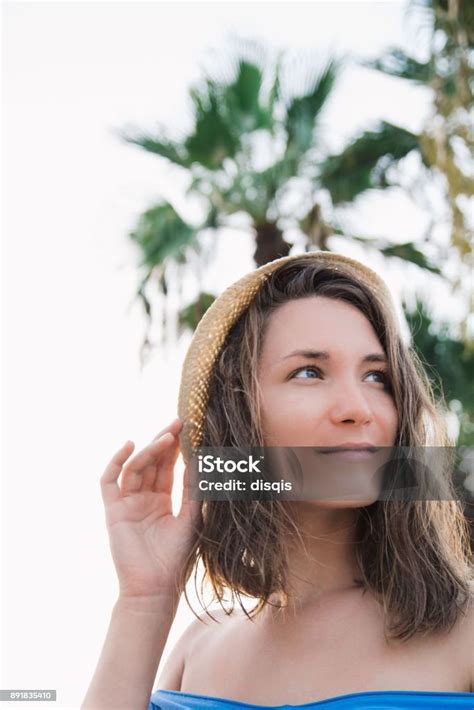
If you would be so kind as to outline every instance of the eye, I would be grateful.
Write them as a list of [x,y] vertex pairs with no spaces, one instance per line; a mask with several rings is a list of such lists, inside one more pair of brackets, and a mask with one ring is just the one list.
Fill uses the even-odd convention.
[[[301,368],[300,368],[293,373],[289,378],[302,379],[315,379],[316,377],[320,377],[322,373],[319,369],[312,366],[306,366]],[[383,370],[374,370],[367,373],[367,376],[374,375],[382,379],[378,382],[387,386],[389,382],[388,373]],[[311,376],[307,377],[299,377],[300,373],[305,372],[305,371],[311,373]]]
[[370,375],[374,375],[374,374],[380,377],[381,377],[383,385],[384,384],[388,384],[388,373],[382,370],[374,370],[366,374]]
[[[308,378],[301,378],[304,379],[313,379],[321,374],[321,373],[317,368],[310,366],[307,366],[300,368],[294,372],[291,376],[293,378],[297,378],[296,375],[297,375],[301,372],[307,371],[312,373],[313,376]],[[302,379],[300,378],[298,377],[298,379]]]

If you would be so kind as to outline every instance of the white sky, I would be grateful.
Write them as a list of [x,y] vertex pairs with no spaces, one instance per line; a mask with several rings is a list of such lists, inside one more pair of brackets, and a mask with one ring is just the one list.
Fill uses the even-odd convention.
[[[57,708],[78,708],[98,660],[118,588],[109,551],[98,481],[105,465],[118,447],[130,437],[140,449],[175,416],[180,369],[189,338],[184,338],[176,352],[157,353],[142,373],[137,357],[146,322],[139,303],[130,306],[138,280],[138,255],[125,237],[139,214],[161,196],[172,197],[186,216],[193,208],[179,195],[184,183],[179,173],[139,149],[119,142],[112,131],[125,126],[186,125],[186,87],[199,76],[199,66],[207,49],[224,47],[230,32],[259,38],[272,47],[346,51],[373,57],[386,46],[400,44],[406,36],[402,21],[404,2],[337,2],[325,3],[72,3],[10,2],[3,5],[3,199],[4,203],[3,296],[4,369],[3,490],[3,688],[57,688]],[[324,122],[328,142],[337,148],[357,129],[382,117],[418,130],[428,111],[428,95],[365,69],[347,70]],[[382,233],[402,242],[421,233],[428,217],[405,197],[365,200],[353,222],[366,234]],[[220,236],[217,263],[208,276],[208,285],[220,290],[251,268],[251,237],[229,230]],[[163,660],[193,614],[182,603]],[[377,259],[371,262],[398,293],[402,282]],[[345,251],[347,255],[363,255],[356,246]]]

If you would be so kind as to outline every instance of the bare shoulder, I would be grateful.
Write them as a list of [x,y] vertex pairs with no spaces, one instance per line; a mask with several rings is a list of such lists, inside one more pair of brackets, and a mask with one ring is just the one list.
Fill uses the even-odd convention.
[[221,608],[216,610],[210,610],[201,614],[190,623],[179,638],[171,652],[166,662],[160,675],[158,686],[160,689],[173,690],[180,690],[187,657],[191,654],[196,646],[201,644],[206,636],[214,633],[225,625],[227,626],[230,620],[234,620],[238,617],[244,616],[244,612],[234,611],[229,614]]
[[451,634],[450,633],[452,643],[451,647],[452,657],[456,659],[458,663],[458,667],[463,669],[466,686],[470,692],[474,692],[474,657],[473,650],[474,628],[474,581],[470,586],[470,594],[469,603],[464,614],[460,616]]

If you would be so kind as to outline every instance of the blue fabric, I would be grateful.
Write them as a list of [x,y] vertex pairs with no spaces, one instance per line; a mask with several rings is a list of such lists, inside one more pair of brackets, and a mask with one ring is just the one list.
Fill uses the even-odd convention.
[[337,696],[322,700],[298,705],[281,705],[275,706],[250,704],[228,699],[169,690],[157,690],[152,695],[148,710],[229,710],[233,709],[248,710],[323,710],[327,708],[334,710],[417,710],[423,708],[427,710],[474,710],[474,693],[463,692],[415,691],[396,690],[359,692]]

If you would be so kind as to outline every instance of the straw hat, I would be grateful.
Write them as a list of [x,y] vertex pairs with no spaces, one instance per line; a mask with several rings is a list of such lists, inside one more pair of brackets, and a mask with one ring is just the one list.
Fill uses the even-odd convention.
[[212,304],[205,313],[195,331],[183,364],[178,402],[178,415],[183,422],[183,428],[180,435],[180,446],[184,461],[188,462],[192,450],[200,446],[202,439],[204,417],[208,399],[209,382],[213,366],[230,330],[250,304],[268,277],[280,267],[294,260],[304,260],[323,264],[361,280],[383,301],[396,322],[396,313],[393,301],[386,284],[377,273],[359,261],[337,253],[320,250],[276,259],[247,274],[226,289]]

